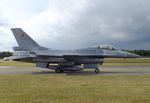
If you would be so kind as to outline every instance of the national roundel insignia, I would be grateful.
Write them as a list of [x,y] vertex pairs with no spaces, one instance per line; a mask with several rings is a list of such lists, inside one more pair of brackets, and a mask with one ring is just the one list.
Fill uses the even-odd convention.
[[23,33],[21,33],[21,39],[25,39],[25,34]]

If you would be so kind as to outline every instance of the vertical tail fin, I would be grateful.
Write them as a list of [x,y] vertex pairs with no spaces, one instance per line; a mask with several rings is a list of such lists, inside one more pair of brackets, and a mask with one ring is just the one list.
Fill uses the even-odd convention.
[[27,50],[31,50],[35,48],[39,48],[41,46],[36,42],[27,34],[20,28],[13,28],[11,29],[19,46],[21,48],[25,48]]

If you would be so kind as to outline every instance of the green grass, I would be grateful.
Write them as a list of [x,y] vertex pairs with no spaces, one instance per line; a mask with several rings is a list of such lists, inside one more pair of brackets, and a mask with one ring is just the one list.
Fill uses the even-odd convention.
[[[55,74],[51,74],[19,75],[0,75],[0,103],[149,103],[150,101],[150,75],[124,75],[89,75],[77,75],[57,74],[53,73]],[[149,65],[150,63],[150,59],[106,59],[104,65],[105,66],[130,65],[134,65],[133,66],[141,64],[144,65]],[[29,63],[25,63],[4,61],[0,61],[0,66],[32,66],[35,64]]]
[[11,61],[6,61],[0,60],[0,66],[34,66],[36,64],[32,63],[27,63],[23,62]]
[[106,60],[105,58],[105,63],[150,63],[150,58],[130,58],[132,59],[128,58],[107,58]]
[[150,58],[144,58],[130,59],[118,58],[114,59],[116,58],[108,58],[104,60],[104,64],[102,65],[107,66],[150,66]]
[[77,76],[67,76],[63,74],[54,74],[50,75],[33,75],[11,76],[0,76],[0,103],[149,103],[150,99],[150,75],[143,75],[145,76],[139,75],[134,76],[130,75],[126,76],[127,75],[121,76],[122,75],[106,76],[97,75]]

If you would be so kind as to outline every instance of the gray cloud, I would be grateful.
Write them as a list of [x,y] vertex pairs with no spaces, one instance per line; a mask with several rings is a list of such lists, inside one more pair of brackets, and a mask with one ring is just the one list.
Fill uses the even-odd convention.
[[[41,13],[41,11],[35,15],[18,23],[13,25],[19,24],[19,26],[26,30],[33,37],[44,46],[49,47],[53,49],[71,49],[102,44],[111,44],[123,49],[150,49],[150,28],[149,30],[150,24],[150,1],[148,0],[91,0],[73,0],[69,1],[63,0],[59,1],[53,0],[49,0],[49,6],[44,9]],[[18,18],[20,17],[16,17],[16,19]]]
[[5,18],[1,16],[1,13],[0,15],[0,27],[7,27],[8,25],[8,23],[6,19],[3,19]]
[[[106,0],[88,0],[88,1],[85,7],[77,12],[69,14],[74,16],[76,17],[70,18],[73,20],[66,25],[68,26],[61,25],[61,22],[65,22],[62,20],[60,20],[59,25],[49,25],[48,24],[49,28],[53,28],[54,32],[49,31],[48,33],[54,34],[59,35],[55,37],[57,47],[64,46],[65,44],[66,48],[69,48],[82,47],[104,43],[108,43],[113,44],[119,47],[120,48],[135,49],[139,49],[143,48],[146,49],[150,49],[150,28],[149,30],[150,24],[150,9],[149,4],[150,6],[150,1],[146,0],[145,1],[141,0]],[[68,11],[69,8],[64,9]],[[74,12],[74,10],[70,11],[68,12]]]
[[10,39],[13,37],[10,35],[9,28],[9,23],[4,17],[0,15],[0,51],[9,50],[10,50],[11,47],[12,49],[13,44],[14,44],[12,40],[14,39]]

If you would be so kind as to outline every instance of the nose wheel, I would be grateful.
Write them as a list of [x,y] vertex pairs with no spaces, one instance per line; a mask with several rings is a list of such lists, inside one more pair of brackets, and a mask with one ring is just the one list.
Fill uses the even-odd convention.
[[100,71],[99,67],[98,69],[97,67],[95,70],[95,73],[99,73]]

